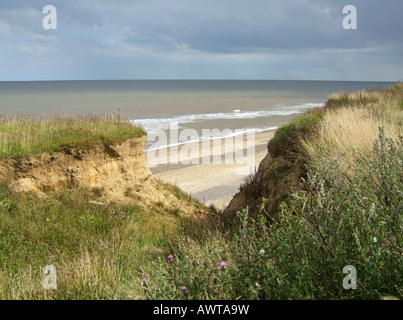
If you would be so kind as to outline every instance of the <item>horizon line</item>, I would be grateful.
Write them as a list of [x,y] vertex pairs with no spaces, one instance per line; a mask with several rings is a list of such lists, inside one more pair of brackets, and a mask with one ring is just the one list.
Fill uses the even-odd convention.
[[183,78],[177,79],[172,79],[166,78],[160,79],[157,78],[153,79],[57,79],[49,80],[51,79],[29,80],[0,80],[0,84],[2,82],[67,82],[90,81],[295,81],[318,82],[382,82],[399,83],[402,81],[401,79],[397,80],[331,80],[309,79],[224,79],[226,78],[218,79],[209,79],[205,78],[197,79],[192,78],[190,79]]

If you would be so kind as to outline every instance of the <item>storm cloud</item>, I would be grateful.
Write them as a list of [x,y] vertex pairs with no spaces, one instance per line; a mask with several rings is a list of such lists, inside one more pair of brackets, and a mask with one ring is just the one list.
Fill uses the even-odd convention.
[[[50,3],[37,0],[27,1],[13,1],[3,0],[0,5],[0,80],[136,79],[283,79],[400,81],[403,73],[402,14],[403,4],[402,0],[218,0],[162,0],[110,1],[106,0],[60,1],[54,0]],[[42,8],[49,3],[57,7],[57,30],[45,30],[42,26],[43,15]],[[350,4],[356,5],[358,15],[358,30],[345,30],[342,23],[344,16],[343,7]]]

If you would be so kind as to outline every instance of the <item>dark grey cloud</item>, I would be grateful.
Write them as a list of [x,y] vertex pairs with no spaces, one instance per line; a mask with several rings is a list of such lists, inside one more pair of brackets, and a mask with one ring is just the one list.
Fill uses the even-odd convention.
[[[33,0],[29,1],[3,0],[0,5],[0,59],[8,64],[0,63],[0,79],[55,77],[60,78],[170,78],[174,77],[243,78],[355,79],[398,80],[403,72],[401,58],[403,49],[402,40],[403,23],[401,18],[403,0],[244,0],[137,0],[131,1],[115,0],[50,1],[58,9],[58,30],[46,31],[42,29],[42,9],[49,1]],[[353,3],[358,9],[358,29],[347,31],[342,28],[343,15],[342,8]],[[377,72],[371,72],[364,62]]]

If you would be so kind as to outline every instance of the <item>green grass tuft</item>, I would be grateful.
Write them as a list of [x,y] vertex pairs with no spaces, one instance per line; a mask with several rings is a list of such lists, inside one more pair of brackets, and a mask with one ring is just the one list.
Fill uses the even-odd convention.
[[47,152],[51,153],[65,149],[75,148],[84,149],[90,149],[97,145],[112,144],[120,143],[130,138],[141,137],[146,133],[141,129],[123,121],[120,117],[116,116],[105,117],[89,115],[87,116],[63,117],[50,116],[48,117],[37,117],[26,115],[2,115],[0,118],[0,159],[11,157],[19,158],[29,156],[34,156],[43,152]]
[[281,156],[287,156],[291,153],[297,152],[298,139],[299,139],[313,133],[323,117],[324,112],[320,109],[311,111],[311,112],[307,114],[297,118],[293,120],[289,123],[284,125],[277,130],[274,137],[269,141],[268,146],[268,150],[270,154],[274,157]]

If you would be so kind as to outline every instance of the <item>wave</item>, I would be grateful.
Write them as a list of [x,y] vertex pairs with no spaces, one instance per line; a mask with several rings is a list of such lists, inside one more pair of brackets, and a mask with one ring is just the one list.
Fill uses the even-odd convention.
[[[225,130],[221,131],[216,135],[201,136],[197,136],[187,137],[191,138],[185,141],[177,141],[173,142],[168,139],[166,144],[162,145],[158,145],[158,147],[154,147],[151,145],[146,146],[145,151],[153,151],[182,145],[194,143],[199,143],[205,141],[210,141],[219,139],[223,139],[232,138],[241,135],[247,135],[253,133],[257,134],[262,132],[279,129],[276,127],[266,127],[264,128],[256,128],[232,130],[225,131]],[[211,134],[214,134],[213,130]],[[160,141],[157,142],[160,144]]]
[[134,125],[142,127],[147,132],[148,132],[154,129],[169,130],[171,122],[177,122],[179,126],[182,124],[213,120],[221,120],[244,119],[252,119],[261,117],[280,116],[285,116],[302,113],[309,109],[325,106],[323,103],[301,103],[296,105],[276,107],[269,110],[242,111],[238,109],[228,112],[211,113],[182,115],[166,118],[158,118],[134,119],[129,121]]

